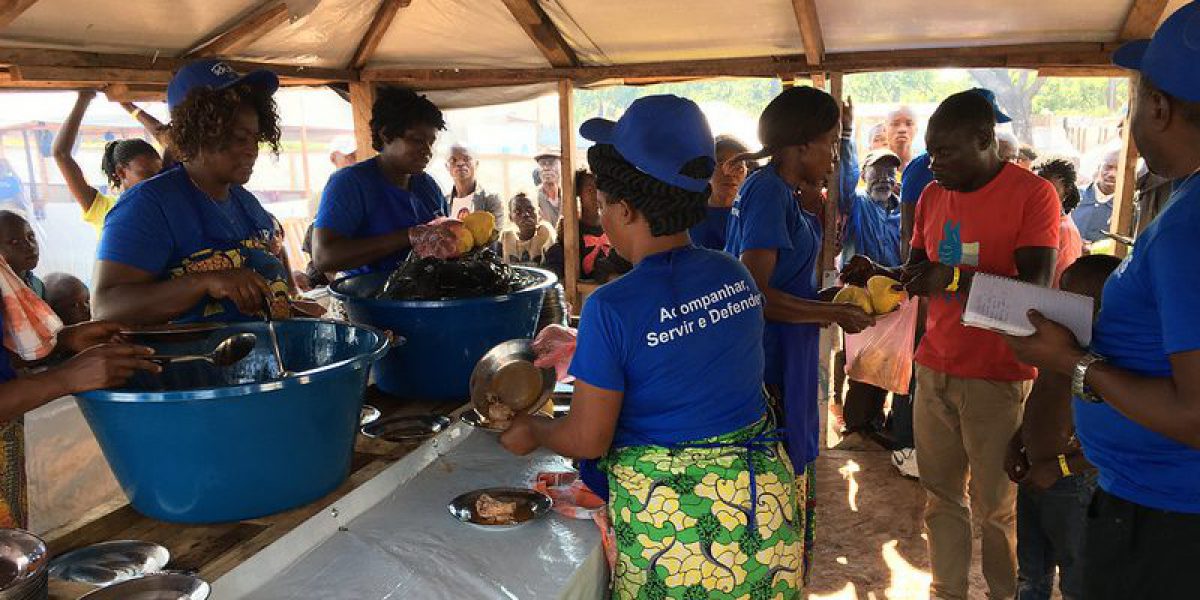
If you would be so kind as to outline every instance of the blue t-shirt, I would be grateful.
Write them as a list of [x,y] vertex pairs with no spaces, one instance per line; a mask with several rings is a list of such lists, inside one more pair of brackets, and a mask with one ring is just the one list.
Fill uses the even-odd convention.
[[843,209],[847,215],[842,255],[844,263],[856,254],[861,254],[884,266],[895,267],[901,264],[900,239],[901,217],[900,208],[898,203],[889,211],[865,194],[854,192],[848,202],[843,202]]
[[[1116,366],[1147,377],[1171,377],[1170,355],[1200,349],[1200,318],[1195,307],[1200,306],[1200,253],[1196,252],[1195,238],[1200,229],[1200,182],[1193,178],[1174,193],[1170,206],[1139,236],[1131,254],[1108,280],[1103,291],[1101,312],[1094,329],[1092,349]],[[1200,452],[1134,423],[1107,404],[1097,404],[1076,400],[1074,405],[1077,433],[1089,461],[1098,467],[1100,485],[1111,494],[1148,507],[1175,512],[1200,513]]]
[[[816,300],[818,289],[816,263],[822,243],[823,232],[819,218],[801,208],[794,190],[779,176],[775,165],[768,165],[749,177],[742,187],[733,208],[726,251],[738,258],[747,249],[777,250],[777,264],[768,283],[774,288],[800,298]],[[765,383],[783,386],[788,450],[797,471],[816,458],[819,444],[819,414],[817,405],[819,338],[819,327],[814,324],[796,324],[767,321],[763,335],[765,367],[763,375]]]
[[[0,346],[0,383],[4,383],[16,378],[16,374],[11,364],[8,351]],[[0,342],[2,342],[3,332],[3,321],[4,317],[2,309],[0,312]]]
[[902,173],[901,184],[901,202],[905,204],[916,204],[925,188],[935,179],[930,168],[931,159],[928,154],[924,153],[912,159]]
[[763,359],[761,336],[763,321],[762,297],[744,266],[724,253],[689,246],[646,257],[619,279],[597,289],[584,304],[570,374],[591,385],[625,394],[612,447],[649,444],[670,445],[726,434],[754,423],[766,413],[761,378]]
[[[324,190],[315,220],[315,227],[330,229],[347,238],[367,238],[383,235],[427,223],[436,217],[449,214],[445,197],[432,177],[425,173],[414,174],[409,181],[409,190],[402,189],[391,183],[384,175],[379,165],[379,157],[338,170],[329,180]],[[407,258],[409,252],[406,248],[370,264],[345,272],[349,275],[394,270]]]
[[714,250],[723,251],[726,244],[727,232],[732,207],[721,207],[707,206],[706,211],[706,218],[692,227],[690,233],[692,241],[697,246]]
[[[228,198],[220,203],[211,199],[194,185],[183,166],[179,165],[126,191],[107,216],[98,249],[98,259],[124,264],[155,275],[160,281],[195,273],[247,267],[255,270],[267,280],[276,299],[274,304],[284,303],[286,313],[287,275],[282,265],[268,250],[267,245],[274,228],[272,219],[255,197],[241,186],[231,186]],[[258,319],[262,316],[242,314],[232,302],[206,298],[173,321],[180,322],[205,320],[232,321]]]

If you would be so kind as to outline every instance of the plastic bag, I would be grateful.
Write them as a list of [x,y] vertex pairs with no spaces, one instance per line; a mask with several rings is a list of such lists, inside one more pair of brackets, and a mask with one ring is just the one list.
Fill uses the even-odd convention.
[[539,368],[555,368],[558,382],[565,381],[568,377],[568,369],[576,348],[577,330],[557,324],[553,324],[544,328],[537,336],[532,345],[537,358],[533,364]]
[[852,380],[870,384],[898,394],[908,394],[910,389],[914,351],[914,341],[918,311],[918,300],[906,300],[896,311],[876,318],[876,325],[856,334],[845,335],[846,375]]

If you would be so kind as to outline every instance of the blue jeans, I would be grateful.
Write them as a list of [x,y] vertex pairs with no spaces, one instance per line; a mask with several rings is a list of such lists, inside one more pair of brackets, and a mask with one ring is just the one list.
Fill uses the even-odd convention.
[[1055,567],[1059,567],[1060,589],[1064,600],[1078,600],[1082,597],[1083,581],[1083,567],[1082,562],[1088,505],[1096,488],[1096,471],[1061,479],[1047,491],[1039,492],[1025,485],[1019,486],[1017,504],[1018,600],[1048,600],[1051,596],[1055,575]]

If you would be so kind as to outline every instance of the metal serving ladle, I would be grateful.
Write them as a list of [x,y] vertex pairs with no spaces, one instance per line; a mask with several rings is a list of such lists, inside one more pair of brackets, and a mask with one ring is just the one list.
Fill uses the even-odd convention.
[[264,315],[274,355],[278,364],[281,378],[285,378],[292,375],[284,366],[277,335],[271,313],[271,300],[269,296],[264,296]]
[[149,360],[162,363],[198,361],[196,360],[206,361],[218,367],[228,367],[242,360],[252,352],[257,342],[257,338],[254,333],[245,332],[230,336],[221,341],[210,353],[204,354],[158,355],[151,356]]

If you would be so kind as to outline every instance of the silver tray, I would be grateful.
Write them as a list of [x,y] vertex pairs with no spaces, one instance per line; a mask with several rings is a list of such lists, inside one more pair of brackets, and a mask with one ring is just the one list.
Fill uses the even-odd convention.
[[24,600],[28,598],[45,598],[46,573],[49,557],[45,542],[36,535],[20,529],[0,529],[0,600]]
[[405,442],[426,439],[442,431],[452,423],[449,417],[439,415],[425,416],[398,416],[377,420],[365,425],[361,429],[362,434],[369,438],[395,442]]
[[[520,527],[550,512],[553,502],[550,497],[535,490],[525,488],[505,487],[496,487],[477,490],[465,493],[453,499],[447,506],[449,513],[461,522],[484,530],[507,530]],[[475,514],[476,500],[485,493],[499,501],[518,502],[514,523],[492,524],[480,521]]]
[[369,424],[378,420],[381,416],[381,411],[374,406],[365,404],[362,407],[360,414],[360,426]]
[[533,365],[535,354],[532,347],[532,339],[514,339],[502,343],[489,350],[474,367],[469,384],[472,406],[481,414],[487,414],[489,405],[494,397],[518,414],[535,412],[547,402],[554,388],[556,379],[555,369],[539,369]]
[[161,545],[149,542],[133,540],[117,540],[99,543],[74,550],[54,558],[49,565],[50,577],[64,581],[83,583],[95,586],[104,587],[160,571],[165,568],[170,559],[170,552]]
[[475,409],[470,410],[465,410],[460,416],[460,420],[464,423],[474,428],[493,433],[503,433],[504,429],[500,429],[484,419]]
[[83,596],[80,600],[205,600],[210,596],[211,588],[207,582],[194,576],[172,573],[152,574],[95,590]]

